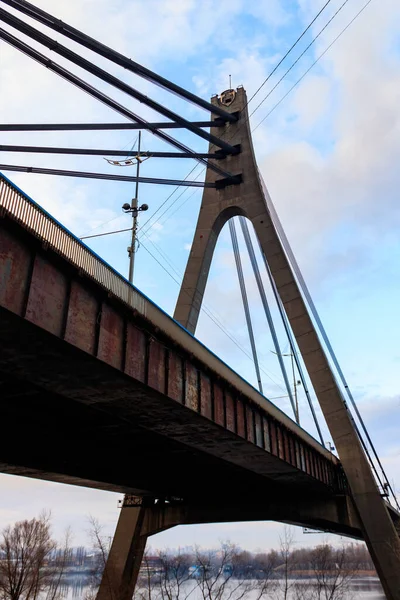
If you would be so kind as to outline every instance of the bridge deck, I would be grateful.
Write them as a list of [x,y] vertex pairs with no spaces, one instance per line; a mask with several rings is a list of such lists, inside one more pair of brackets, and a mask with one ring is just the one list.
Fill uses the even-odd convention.
[[[203,345],[10,182],[0,176],[0,290],[0,413],[7,426],[0,444],[0,467],[3,471],[116,490],[198,497],[205,493],[204,476],[219,494],[237,493],[238,483],[257,494],[287,492],[287,486],[295,484],[299,494],[331,495],[345,491],[346,484],[338,460]],[[20,441],[13,445],[16,432]]]

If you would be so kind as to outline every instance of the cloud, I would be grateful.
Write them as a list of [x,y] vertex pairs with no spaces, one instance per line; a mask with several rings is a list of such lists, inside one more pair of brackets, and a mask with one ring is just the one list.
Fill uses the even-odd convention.
[[[400,91],[399,60],[387,51],[397,34],[396,24],[400,15],[400,8],[388,0],[377,5],[371,5],[354,25],[351,31],[338,42],[320,64],[320,75],[306,79],[286,105],[267,120],[264,131],[266,141],[272,129],[272,140],[261,164],[261,168],[288,234],[305,269],[311,277],[323,278],[330,257],[324,247],[326,238],[340,223],[349,223],[364,234],[359,254],[369,254],[373,243],[377,242],[382,233],[399,226],[400,214],[396,191],[400,183],[399,172],[395,167],[400,157],[400,144],[399,139],[400,117],[397,109]],[[323,136],[313,135],[313,129],[319,120],[325,132]]]
[[[393,389],[398,387],[395,372],[388,356],[397,352],[397,340],[391,344],[399,307],[394,283],[399,278],[396,257],[400,216],[398,203],[400,144],[399,127],[400,66],[397,44],[400,10],[396,0],[382,0],[371,5],[294,92],[280,105],[253,135],[258,162],[300,264],[340,350],[353,381],[357,382],[361,404],[390,474],[398,479],[398,404]],[[73,0],[56,6],[59,17],[142,63],[206,97],[227,87],[230,73],[234,87],[242,82],[250,97],[322,3],[309,0],[294,3],[290,15],[284,2],[253,3],[242,0],[230,0],[228,12],[224,2],[185,0],[111,1]],[[123,120],[117,115],[4,44],[1,57],[2,91],[0,98],[0,117],[3,122],[80,121],[84,122]],[[59,219],[79,235],[106,230],[130,225],[120,212],[121,204],[132,196],[132,186],[15,174],[14,180]],[[219,322],[218,326],[204,314],[200,318],[198,336],[245,377],[255,383],[254,366],[242,350],[250,352],[236,272],[228,238],[222,232],[204,302]],[[2,476],[3,489],[8,489],[0,516],[0,525],[19,516],[34,516],[45,504],[56,506],[54,516],[60,531],[70,521],[83,533],[86,513],[94,513],[112,531],[118,514],[115,495],[24,480]],[[182,528],[162,534],[171,546],[177,539],[204,544],[228,534],[245,547],[276,545],[278,535],[271,537],[272,525]],[[151,238],[182,272],[198,208],[189,202],[174,218],[151,229]],[[133,134],[14,134],[3,143],[14,143],[103,147],[131,147]],[[279,373],[254,280],[249,279],[248,287],[266,395],[283,395],[280,386],[269,379]],[[358,0],[349,4],[321,37],[310,53],[252,117],[253,128],[363,4]],[[171,312],[177,288],[144,251],[136,267],[138,285]],[[108,169],[103,160],[47,157],[18,156],[21,163],[94,171]],[[122,271],[126,272],[126,236],[92,242],[99,253]],[[165,92],[100,59],[98,63],[157,99],[165,101]],[[89,77],[91,81],[150,120],[154,113]],[[143,188],[139,193],[155,209],[171,191]],[[167,104],[193,119],[202,113],[169,95]],[[170,163],[158,167],[165,176],[184,177],[190,168]],[[251,111],[271,88],[281,72],[269,81],[250,106]],[[378,271],[382,270],[382,296],[373,296]],[[39,0],[39,7],[54,12],[52,0]],[[142,170],[150,175],[157,164],[147,161]],[[236,346],[220,328],[220,324],[238,341]],[[313,28],[314,36],[325,21],[321,18]],[[287,400],[276,400],[277,404],[288,410]],[[8,155],[7,162],[18,162],[14,155]],[[91,53],[82,49],[82,55],[95,59]],[[309,416],[301,422],[311,429]],[[243,255],[246,276],[251,273]],[[279,330],[282,347],[287,343]],[[164,543],[157,537],[155,545]]]
[[293,95],[290,101],[289,101],[293,111],[295,112],[299,123],[299,127],[303,128],[305,134],[309,133],[312,128],[326,113],[330,109],[331,105],[330,95],[331,91],[331,84],[327,76],[323,76],[309,75],[302,85],[294,91]]
[[[67,527],[71,525],[73,532],[73,545],[89,544],[89,532],[88,515],[99,519],[104,526],[104,534],[113,535],[118,514],[118,499],[121,495],[91,489],[26,478],[0,474],[0,483],[2,491],[2,508],[0,512],[0,530],[11,522],[27,518],[28,519],[38,516],[43,509],[51,509],[53,529],[56,539],[61,540]],[[26,498],[30,498],[27,504]]]

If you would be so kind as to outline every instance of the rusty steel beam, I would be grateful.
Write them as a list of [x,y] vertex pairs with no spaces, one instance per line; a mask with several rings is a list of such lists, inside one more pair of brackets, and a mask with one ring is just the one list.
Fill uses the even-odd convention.
[[25,1],[1,0],[6,4],[20,11],[52,29],[128,70],[199,106],[217,115],[220,120],[233,123],[237,121],[237,116],[232,114],[218,106],[212,104],[137,63],[119,53],[48,13]]
[[[50,123],[42,124],[38,123],[32,124],[0,124],[0,131],[80,131],[103,130],[136,130],[161,129],[182,128],[174,122],[158,122],[156,123],[69,123]],[[219,122],[211,121],[197,121],[191,123],[199,127],[207,127],[216,126]]]

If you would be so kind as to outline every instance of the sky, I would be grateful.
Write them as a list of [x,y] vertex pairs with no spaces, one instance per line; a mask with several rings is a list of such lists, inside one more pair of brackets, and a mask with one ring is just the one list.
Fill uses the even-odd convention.
[[[372,0],[337,41],[328,47],[364,6],[367,0],[332,0],[298,45],[258,92],[259,87],[324,4],[325,0],[264,0],[260,2],[203,0],[71,0],[67,2],[37,0],[37,5],[207,100],[230,86],[244,85],[250,100],[249,113],[257,161],[322,320],[392,484],[400,490],[400,396],[398,378],[400,363],[399,336],[400,176],[400,6],[396,0]],[[201,199],[201,190],[141,184],[138,198],[151,208],[140,216],[139,246],[136,254],[135,285],[171,315],[191,244]],[[125,121],[122,117],[2,42],[0,48],[0,121],[4,123]],[[130,221],[120,208],[134,196],[134,184],[3,172],[79,237],[130,227]],[[43,507],[52,509],[55,535],[71,524],[77,544],[88,543],[87,515],[95,516],[103,525],[105,535],[112,535],[118,516],[118,494],[1,475],[0,528],[13,521],[38,514]],[[256,380],[228,230],[225,226],[217,244],[196,336],[255,386]],[[228,538],[249,549],[276,547],[283,525],[267,522],[178,527],[153,537],[151,547],[179,547],[197,543],[210,546]],[[257,290],[238,229],[265,395],[289,414],[290,408],[285,392]],[[138,135],[135,131],[115,132],[3,133],[3,144],[133,149]],[[1,163],[128,174],[133,174],[132,167],[112,167],[101,158],[2,153]],[[95,63],[191,120],[208,119],[208,114],[97,56]],[[129,233],[86,240],[88,245],[126,276]],[[151,159],[143,163],[141,174],[150,177],[184,178],[194,168],[190,178],[203,177],[202,168],[192,161]],[[29,43],[150,121],[163,120],[157,114],[30,41]],[[206,151],[207,143],[184,131],[173,135],[199,151]],[[303,426],[315,435],[304,395],[299,389],[300,413]],[[146,131],[142,139],[143,150],[168,150],[167,146]],[[320,535],[305,535],[298,527],[295,541],[306,546],[321,539]],[[281,325],[276,325],[283,353],[289,351]],[[76,50],[73,43],[48,30],[47,35]],[[95,60],[89,51],[77,49],[84,57]],[[331,440],[324,426],[326,441]]]

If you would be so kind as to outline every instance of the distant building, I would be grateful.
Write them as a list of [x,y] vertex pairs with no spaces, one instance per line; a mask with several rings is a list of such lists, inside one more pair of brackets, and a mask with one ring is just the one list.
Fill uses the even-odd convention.
[[163,572],[163,562],[159,556],[146,556],[142,561],[139,573],[139,577],[152,576],[158,575]]

